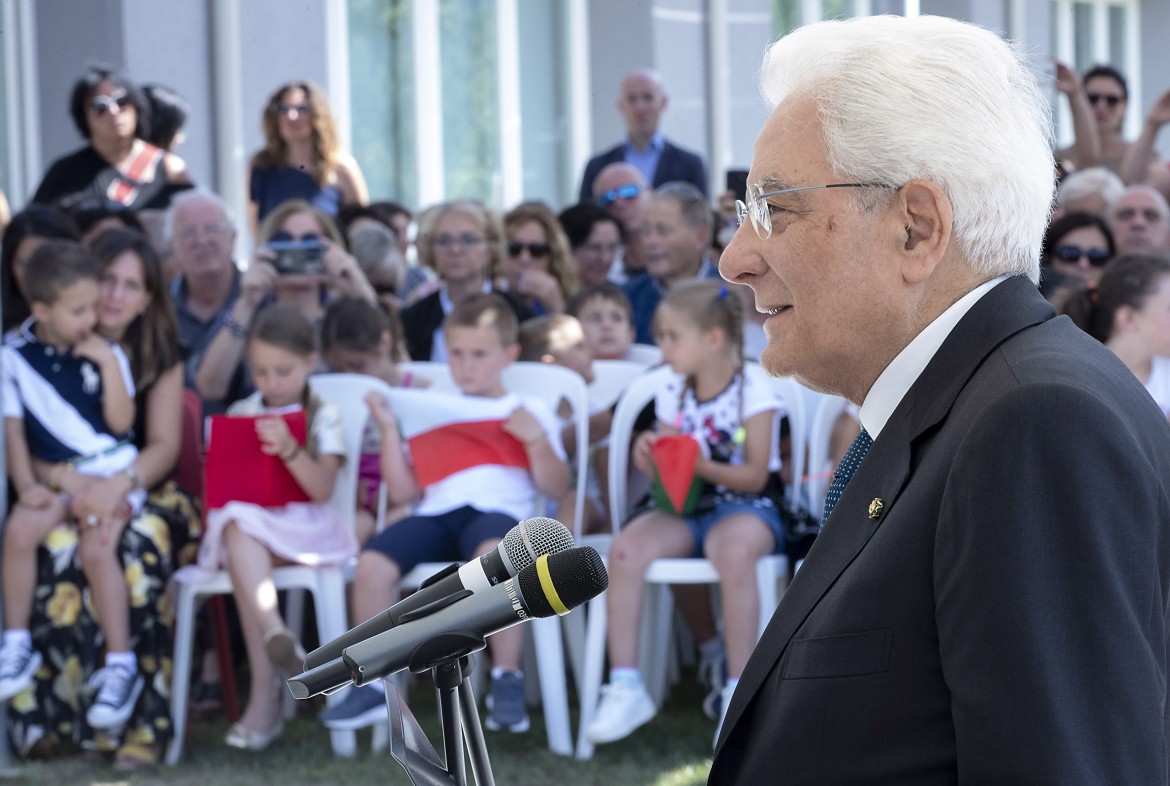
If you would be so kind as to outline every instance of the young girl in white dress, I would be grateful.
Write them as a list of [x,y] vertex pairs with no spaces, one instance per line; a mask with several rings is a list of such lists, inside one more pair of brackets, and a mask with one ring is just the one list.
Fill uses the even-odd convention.
[[294,307],[277,304],[263,310],[252,325],[247,338],[247,358],[257,393],[230,406],[228,415],[279,415],[304,409],[307,423],[305,447],[297,443],[282,416],[256,419],[256,434],[263,452],[282,460],[310,500],[269,509],[245,502],[233,502],[208,512],[198,564],[208,570],[228,568],[244,634],[251,675],[249,699],[241,719],[230,728],[225,741],[228,746],[248,750],[264,750],[283,732],[278,674],[289,676],[301,672],[305,653],[280,616],[273,579],[273,567],[288,564],[336,564],[356,554],[356,537],[328,503],[346,452],[339,411],[310,392],[308,377],[317,365],[313,328],[307,319]]

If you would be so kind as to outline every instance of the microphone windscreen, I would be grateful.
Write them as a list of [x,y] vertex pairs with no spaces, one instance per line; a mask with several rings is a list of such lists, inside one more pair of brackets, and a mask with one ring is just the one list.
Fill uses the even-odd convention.
[[544,561],[523,570],[517,575],[516,580],[531,616],[539,618],[563,614],[598,595],[608,587],[608,578],[602,559],[593,547],[579,547],[549,555]]
[[536,557],[542,554],[551,554],[565,551],[574,547],[574,540],[571,534],[563,524],[553,519],[545,517],[533,517],[525,520],[508,532],[503,541],[504,552],[514,571],[513,575],[533,564]]

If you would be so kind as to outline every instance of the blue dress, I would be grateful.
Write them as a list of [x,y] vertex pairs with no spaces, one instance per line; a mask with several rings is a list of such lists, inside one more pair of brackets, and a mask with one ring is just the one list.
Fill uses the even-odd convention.
[[303,199],[332,217],[336,215],[341,203],[341,192],[336,186],[330,185],[323,187],[318,186],[309,172],[290,166],[271,167],[257,166],[252,169],[250,188],[250,200],[258,205],[258,220],[262,221],[266,215],[281,203],[290,199]]

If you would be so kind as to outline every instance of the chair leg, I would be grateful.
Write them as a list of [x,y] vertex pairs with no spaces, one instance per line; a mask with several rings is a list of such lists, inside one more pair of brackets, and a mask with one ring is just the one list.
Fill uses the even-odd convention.
[[[324,642],[332,641],[346,631],[346,612],[344,580],[340,570],[320,573],[318,584],[318,589],[313,593],[316,613],[319,637]],[[343,758],[353,758],[356,754],[356,733],[352,731],[336,731],[330,730],[331,745],[334,755]],[[326,706],[331,706],[341,699],[341,693],[326,697]],[[288,608],[293,608],[291,602]]]
[[212,639],[220,669],[221,698],[225,714],[228,720],[233,723],[239,719],[238,693],[236,681],[231,638],[228,623],[225,596],[216,595],[209,599],[208,609],[209,621],[212,628]]
[[573,751],[568,709],[567,688],[565,677],[563,652],[561,639],[560,620],[554,617],[533,620],[532,630],[538,663],[538,668],[549,747],[555,753],[565,756],[571,756]]
[[195,607],[193,590],[185,584],[176,584],[176,614],[174,636],[174,652],[172,664],[171,693],[171,706],[173,735],[166,754],[166,763],[171,766],[177,764],[182,754],[187,726],[187,710],[194,645],[194,629]]
[[587,628],[586,623],[586,610],[583,606],[562,617],[562,628],[565,647],[570,662],[575,688],[579,697],[584,694],[584,682],[583,678],[585,645]]
[[586,737],[586,730],[596,710],[602,681],[605,660],[606,628],[607,621],[605,604],[606,600],[604,594],[589,601],[587,609],[586,634],[584,652],[584,660],[581,677],[579,731],[575,758],[586,760],[592,758],[594,746]]

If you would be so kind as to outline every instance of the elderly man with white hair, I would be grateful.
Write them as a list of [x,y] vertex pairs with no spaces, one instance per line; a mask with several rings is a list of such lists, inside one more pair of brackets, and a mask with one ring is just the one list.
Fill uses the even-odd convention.
[[756,140],[742,224],[719,262],[724,278],[752,287],[768,338],[763,367],[859,404],[862,429],[839,465],[825,499],[824,527],[757,646],[730,701],[710,776],[710,783],[1167,783],[1167,611],[1170,592],[1170,423],[1119,360],[1052,310],[1036,291],[1040,246],[1053,188],[1046,100],[1022,59],[997,34],[949,18],[874,17],[801,27],[768,50],[760,78],[773,110]]
[[1114,236],[1117,254],[1136,253],[1162,253],[1170,251],[1170,206],[1158,190],[1148,185],[1134,185],[1127,188],[1121,196],[1109,205],[1107,221]]

